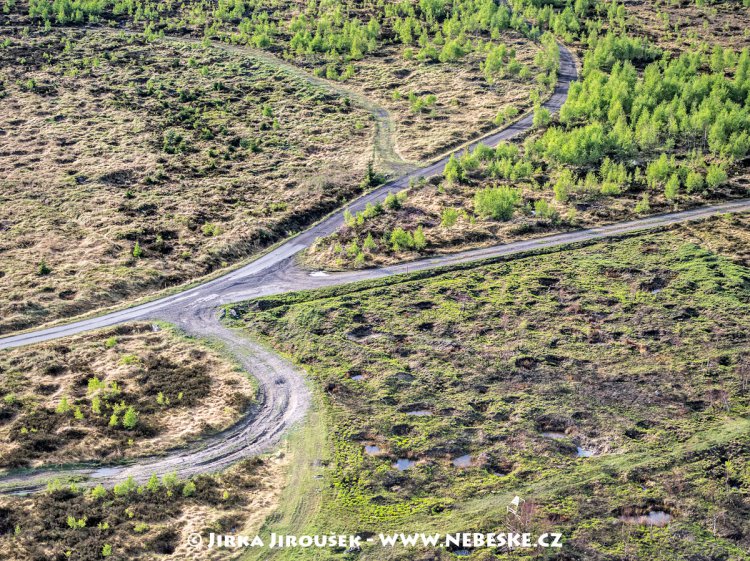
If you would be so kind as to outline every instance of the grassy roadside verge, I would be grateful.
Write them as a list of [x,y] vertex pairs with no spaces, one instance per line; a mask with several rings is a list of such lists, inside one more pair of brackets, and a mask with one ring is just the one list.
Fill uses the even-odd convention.
[[[313,404],[304,423],[295,429],[286,439],[282,449],[290,457],[285,474],[286,478],[278,509],[269,516],[258,533],[267,544],[270,533],[298,535],[314,532],[316,518],[322,508],[324,480],[322,476],[324,464],[329,462],[326,432],[327,423],[320,396],[316,395],[313,400]],[[250,550],[242,557],[243,561],[266,560],[279,561],[298,558],[293,550],[277,549],[271,550],[264,548],[257,550]]]

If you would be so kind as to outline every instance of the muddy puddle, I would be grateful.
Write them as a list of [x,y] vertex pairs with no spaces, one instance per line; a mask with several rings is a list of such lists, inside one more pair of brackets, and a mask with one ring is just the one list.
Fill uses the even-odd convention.
[[472,463],[472,456],[467,454],[454,459],[452,462],[455,467],[466,468],[471,467]]
[[392,465],[401,472],[412,467],[416,463],[406,458],[400,458]]
[[541,433],[542,437],[547,438],[555,440],[561,440],[567,438],[566,434],[562,432],[552,431],[546,431]]
[[644,514],[636,515],[622,515],[618,518],[623,522],[629,524],[652,526],[662,527],[668,525],[672,518],[671,514],[661,510],[651,510]]

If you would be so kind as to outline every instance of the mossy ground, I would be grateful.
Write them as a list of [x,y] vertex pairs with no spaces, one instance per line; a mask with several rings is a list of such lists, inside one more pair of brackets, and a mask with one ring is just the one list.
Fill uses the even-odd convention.
[[[748,218],[720,218],[697,226],[467,269],[412,281],[380,282],[375,286],[276,298],[247,308],[242,321],[250,332],[260,335],[304,365],[323,392],[329,424],[330,465],[325,472],[327,487],[315,526],[329,531],[376,532],[386,530],[490,531],[511,523],[505,509],[512,496],[521,494],[529,508],[525,529],[565,532],[566,559],[683,559],[698,554],[710,559],[743,558],[748,545],[747,494],[750,483],[748,424],[750,270],[730,257],[745,250],[731,241],[746,237]],[[672,521],[664,528],[626,524],[618,516],[656,509],[671,513]],[[368,558],[444,558],[447,552],[392,552],[374,549],[364,552]],[[724,257],[694,243],[708,236],[735,250]],[[391,467],[398,457],[416,462],[404,472]],[[456,467],[451,460],[471,454],[471,467]],[[476,558],[492,558],[502,552],[477,551]],[[368,456],[363,446],[376,444],[381,452]],[[577,457],[577,447],[593,452],[591,457]],[[565,433],[558,441],[543,432]],[[414,417],[413,411],[429,411],[430,415]]]

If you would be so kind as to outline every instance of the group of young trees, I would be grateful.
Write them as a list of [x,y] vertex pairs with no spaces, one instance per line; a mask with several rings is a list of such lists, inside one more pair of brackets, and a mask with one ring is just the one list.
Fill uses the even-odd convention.
[[121,399],[118,403],[114,398],[120,395],[121,391],[117,382],[111,382],[107,383],[103,382],[97,377],[93,377],[88,380],[87,396],[90,398],[92,415],[99,416],[104,413],[103,409],[109,410],[109,419],[108,426],[114,428],[119,425],[126,429],[131,430],[135,428],[138,423],[139,416],[137,411],[132,405],[128,405]]
[[627,13],[624,5],[618,0],[571,0],[565,3],[549,2],[544,2],[537,0],[510,0],[509,3],[513,11],[529,28],[527,32],[532,36],[538,36],[547,30],[567,43],[571,43],[577,39],[583,39],[591,32],[598,33],[605,25],[608,30],[621,31],[625,29],[627,21]]
[[[137,21],[155,21],[171,12],[174,6],[174,1],[161,2],[153,0],[29,0],[28,12],[31,17],[52,24],[79,24],[99,21],[103,17],[110,14],[115,17],[126,15]],[[226,0],[220,0],[220,6]]]
[[[635,185],[662,192],[667,201],[675,199],[680,192],[694,193],[719,188],[727,179],[727,170],[731,163],[750,154],[750,51],[737,52],[717,46],[678,55],[664,52],[643,38],[627,35],[628,21],[624,6],[616,1],[578,0],[561,10],[529,0],[513,0],[511,4],[516,12],[524,15],[538,31],[547,29],[564,38],[581,40],[587,46],[584,57],[582,79],[572,84],[567,101],[560,112],[559,125],[547,128],[542,134],[526,141],[522,158],[516,150],[490,159],[486,172],[487,176],[510,180],[526,178],[542,169],[546,170],[557,199],[564,202],[572,195],[617,195]],[[476,153],[449,162],[445,179],[462,180],[476,158]],[[540,117],[539,128],[546,126]]]
[[508,75],[518,75],[523,78],[528,76],[530,72],[529,68],[521,64],[516,58],[516,54],[515,49],[509,48],[503,43],[489,46],[485,61],[481,64],[481,68],[488,83],[492,84],[497,78],[503,78]]
[[[536,39],[541,33],[534,35],[521,17],[512,13],[506,5],[490,0],[421,0],[416,3],[405,1],[372,5],[366,10],[348,0],[342,2],[310,1],[304,14],[296,15],[285,29],[283,23],[274,30],[280,36],[289,35],[288,51],[297,54],[326,54],[355,61],[388,41],[406,46],[405,57],[415,56],[418,60],[430,62],[455,62],[474,50],[485,53],[484,72],[490,82],[504,75],[529,74],[528,70],[515,59],[515,52],[499,42],[501,32],[512,27]],[[246,18],[240,26],[246,33],[258,26]],[[555,66],[544,62],[544,66]]]
[[[499,42],[502,30],[514,28],[532,38],[540,37],[542,32],[527,25],[523,17],[509,9],[507,5],[490,0],[421,0],[415,3],[404,0],[396,3],[368,3],[364,5],[352,0],[310,0],[301,13],[281,7],[269,13],[268,5],[260,0],[229,0],[184,2],[143,0],[30,0],[28,12],[33,19],[46,24],[80,24],[124,17],[136,22],[145,22],[150,35],[161,29],[190,26],[203,30],[205,35],[264,48],[277,48],[292,56],[311,56],[325,63],[326,72],[336,74],[335,79],[342,79],[335,65],[358,60],[387,42],[406,46],[405,56],[429,62],[455,62],[474,50],[485,54],[484,71],[489,82],[506,75],[524,75],[530,72],[515,59],[515,53]],[[355,68],[347,66],[343,75],[352,75]]]
[[627,190],[633,177],[627,170],[623,163],[616,163],[606,157],[602,162],[598,172],[591,170],[582,177],[577,176],[570,168],[565,167],[556,172],[556,178],[550,182],[556,199],[561,202],[567,202],[572,195],[581,196],[613,196],[618,195]]
[[[137,426],[139,418],[138,412],[132,405],[128,405],[122,400],[118,402],[113,399],[120,394],[121,390],[116,382],[104,383],[99,378],[93,377],[88,380],[88,389],[87,393],[90,399],[89,418],[102,417],[105,408],[109,410],[108,426],[112,428],[120,426],[127,430],[132,430]],[[82,408],[83,404],[82,400],[77,400],[72,403],[67,396],[63,396],[55,408],[55,413],[62,416],[67,416],[71,414],[75,421],[84,421],[87,416]]]
[[663,53],[659,48],[649,43],[646,39],[639,37],[634,37],[610,31],[603,35],[592,32],[587,39],[587,49],[584,56],[583,65],[583,75],[586,76],[594,70],[610,71],[616,62],[631,61],[635,63],[645,63],[654,61],[661,57]]
[[359,60],[367,53],[376,49],[381,28],[376,18],[370,18],[366,25],[357,19],[344,19],[340,3],[334,9],[332,13],[319,13],[314,17],[309,17],[303,13],[291,20],[288,31],[292,35],[289,44],[289,50],[297,54],[327,53],[333,55],[342,55],[349,60]]
[[[674,58],[666,57],[650,64],[640,74],[631,61],[618,59],[608,72],[601,68],[609,57],[604,56],[588,65],[583,80],[572,85],[568,99],[560,113],[560,126],[550,127],[539,140],[527,144],[527,155],[543,159],[559,166],[570,165],[581,167],[599,165],[606,157],[621,161],[635,158],[648,161],[668,150],[682,154],[694,154],[681,172],[663,183],[668,199],[673,199],[681,185],[693,191],[699,186],[716,187],[716,181],[705,182],[697,176],[708,171],[699,155],[705,152],[715,160],[711,177],[717,178],[716,166],[720,163],[724,166],[750,153],[750,50],[735,53],[718,48],[712,53],[686,53]],[[615,42],[609,41],[610,49]]]
[[75,23],[83,23],[91,20],[95,20],[105,9],[109,3],[103,0],[29,0],[29,15],[33,18],[38,18],[45,21],[53,21],[58,24]]
[[516,207],[521,202],[521,190],[504,185],[496,187],[487,187],[476,192],[474,202],[475,211],[478,215],[490,218],[496,220],[506,221],[511,219]]
[[494,149],[480,143],[471,153],[467,151],[458,156],[452,155],[447,163],[443,173],[445,179],[450,183],[459,182],[466,179],[467,173],[484,166],[484,173],[487,177],[510,180],[528,179],[534,171],[531,161],[521,157],[518,146],[507,142],[501,142]]
[[427,241],[421,225],[412,231],[399,227],[392,230],[383,232],[377,241],[369,231],[360,245],[362,233],[366,228],[367,222],[390,211],[396,211],[402,208],[407,195],[405,191],[397,193],[389,193],[382,203],[368,204],[364,211],[353,214],[348,210],[344,212],[344,223],[352,235],[351,241],[344,246],[340,243],[334,243],[334,253],[340,259],[346,258],[352,261],[355,266],[363,266],[366,262],[368,257],[380,251],[402,252],[407,251],[421,251],[427,247]]
[[609,74],[593,66],[584,76],[583,81],[572,84],[568,99],[560,112],[560,120],[564,127],[550,129],[536,147],[546,156],[561,163],[585,164],[600,160],[603,154],[607,153],[623,157],[678,147],[709,151],[712,155],[734,159],[744,157],[750,149],[750,113],[748,109],[750,89],[750,52],[746,49],[738,56],[733,53],[726,56],[729,65],[720,65],[718,71],[709,69],[711,56],[699,53],[685,53],[676,58],[669,58],[647,65],[641,76],[630,61],[617,61]]

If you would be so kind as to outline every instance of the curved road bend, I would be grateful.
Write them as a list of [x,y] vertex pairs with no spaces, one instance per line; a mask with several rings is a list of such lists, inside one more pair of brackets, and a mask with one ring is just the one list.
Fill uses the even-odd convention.
[[[345,209],[356,212],[364,209],[367,204],[382,200],[389,192],[406,188],[412,178],[432,176],[442,172],[450,156],[387,184],[359,198],[321,222],[240,269],[188,290],[131,308],[73,323],[0,339],[0,350],[50,340],[134,320],[161,319],[172,322],[190,333],[218,338],[238,357],[248,371],[258,380],[259,390],[258,400],[252,411],[230,429],[157,457],[149,457],[124,465],[79,467],[60,470],[42,469],[16,472],[0,477],[0,493],[27,493],[42,489],[50,478],[66,475],[86,478],[89,484],[101,483],[110,486],[130,475],[141,483],[153,475],[175,472],[182,477],[221,470],[241,459],[266,451],[277,443],[288,428],[303,417],[310,403],[309,392],[299,371],[281,357],[220,324],[216,316],[217,306],[261,296],[336,285],[496,257],[659,227],[724,213],[750,211],[750,200],[742,200],[595,228],[434,257],[377,269],[315,275],[298,268],[293,256],[310,245],[318,237],[331,234],[341,226]],[[570,83],[577,75],[570,51],[560,45],[561,67],[555,91],[544,106],[552,112],[557,112],[566,99]],[[471,144],[470,149],[480,142],[492,146],[528,130],[532,124],[532,115],[528,115],[505,129]]]
[[[215,337],[223,342],[257,380],[259,388],[257,404],[243,419],[229,429],[186,446],[172,450],[164,456],[139,459],[137,463],[105,467],[97,466],[58,470],[30,470],[0,476],[0,493],[27,493],[42,490],[50,479],[64,475],[86,478],[91,485],[101,483],[109,487],[129,476],[144,483],[151,475],[175,472],[181,477],[222,470],[242,459],[267,451],[279,442],[286,430],[303,417],[310,403],[310,395],[301,373],[287,361],[264,347],[221,325],[216,316],[216,306],[263,296],[305,289],[313,289],[475,261],[650,229],[727,213],[750,212],[750,198],[713,206],[657,216],[595,228],[483,248],[375,269],[345,272],[319,276],[298,268],[293,260],[285,259],[261,269],[262,273],[242,278],[225,278],[208,293],[199,292],[195,298],[158,308],[155,313],[139,314],[131,319],[161,319],[172,322],[189,332],[201,336]],[[62,334],[28,334],[34,341],[6,343],[11,337],[0,341],[0,347],[7,348],[54,339]],[[96,318],[73,324],[76,333],[95,328]],[[105,325],[130,321],[129,317]]]
[[[407,188],[411,180],[421,177],[429,177],[442,173],[449,159],[451,155],[388,183],[358,198],[312,227],[248,264],[213,280],[179,293],[133,307],[85,320],[0,339],[0,349],[10,348],[45,341],[135,320],[171,318],[185,308],[212,307],[218,302],[228,302],[224,295],[240,286],[265,286],[268,294],[295,289],[284,283],[283,288],[278,283],[282,281],[276,274],[280,265],[288,269],[294,255],[310,246],[318,238],[332,234],[343,225],[345,211],[357,212],[365,209],[368,204],[382,201],[388,193]],[[552,95],[543,106],[553,113],[557,112],[566,100],[570,84],[577,76],[573,55],[566,47],[560,44],[560,67],[557,84]],[[493,147],[502,141],[509,140],[532,127],[533,115],[529,114],[500,131],[480,139],[469,145],[469,150],[481,143]],[[374,270],[374,277],[380,276],[379,270]],[[300,285],[297,289],[303,289],[308,287]]]
[[[300,373],[284,359],[221,325],[216,318],[216,305],[233,301],[234,296],[270,294],[349,281],[347,275],[313,277],[297,269],[293,257],[319,237],[331,234],[342,225],[345,210],[356,212],[364,209],[367,204],[383,200],[388,193],[407,187],[412,179],[432,176],[442,172],[450,156],[446,156],[433,164],[404,176],[362,196],[314,226],[245,266],[213,280],[180,293],[94,318],[0,339],[0,350],[54,339],[135,320],[165,319],[196,335],[214,337],[222,341],[240,360],[246,370],[258,380],[258,399],[253,409],[231,428],[181,448],[171,450],[163,456],[143,458],[125,465],[97,466],[78,466],[73,468],[24,470],[10,473],[0,478],[0,492],[27,493],[43,489],[49,479],[63,475],[86,478],[90,485],[100,483],[110,486],[130,475],[142,483],[153,474],[175,472],[182,477],[204,472],[218,471],[241,459],[266,451],[276,444],[288,428],[304,416],[310,404],[309,392]],[[572,54],[561,44],[558,80],[552,96],[544,105],[551,112],[558,111],[566,99],[570,84],[577,76]],[[481,142],[492,147],[531,128],[533,116],[529,114],[506,128],[472,143],[470,150]],[[400,271],[397,267],[372,272],[373,277]]]
[[85,478],[91,485],[100,484],[111,487],[130,476],[142,483],[154,474],[161,476],[173,472],[184,478],[206,472],[220,471],[245,458],[265,452],[278,443],[285,432],[304,417],[310,403],[310,394],[303,377],[293,366],[273,352],[220,325],[215,319],[215,310],[206,310],[201,316],[194,316],[192,325],[200,330],[202,336],[216,337],[225,345],[258,382],[258,394],[255,404],[243,419],[230,428],[184,447],[171,450],[167,455],[139,459],[137,463],[107,466],[77,467],[73,469],[46,469],[17,471],[0,478],[0,494],[22,494],[39,491],[45,488],[48,481],[60,476]]

